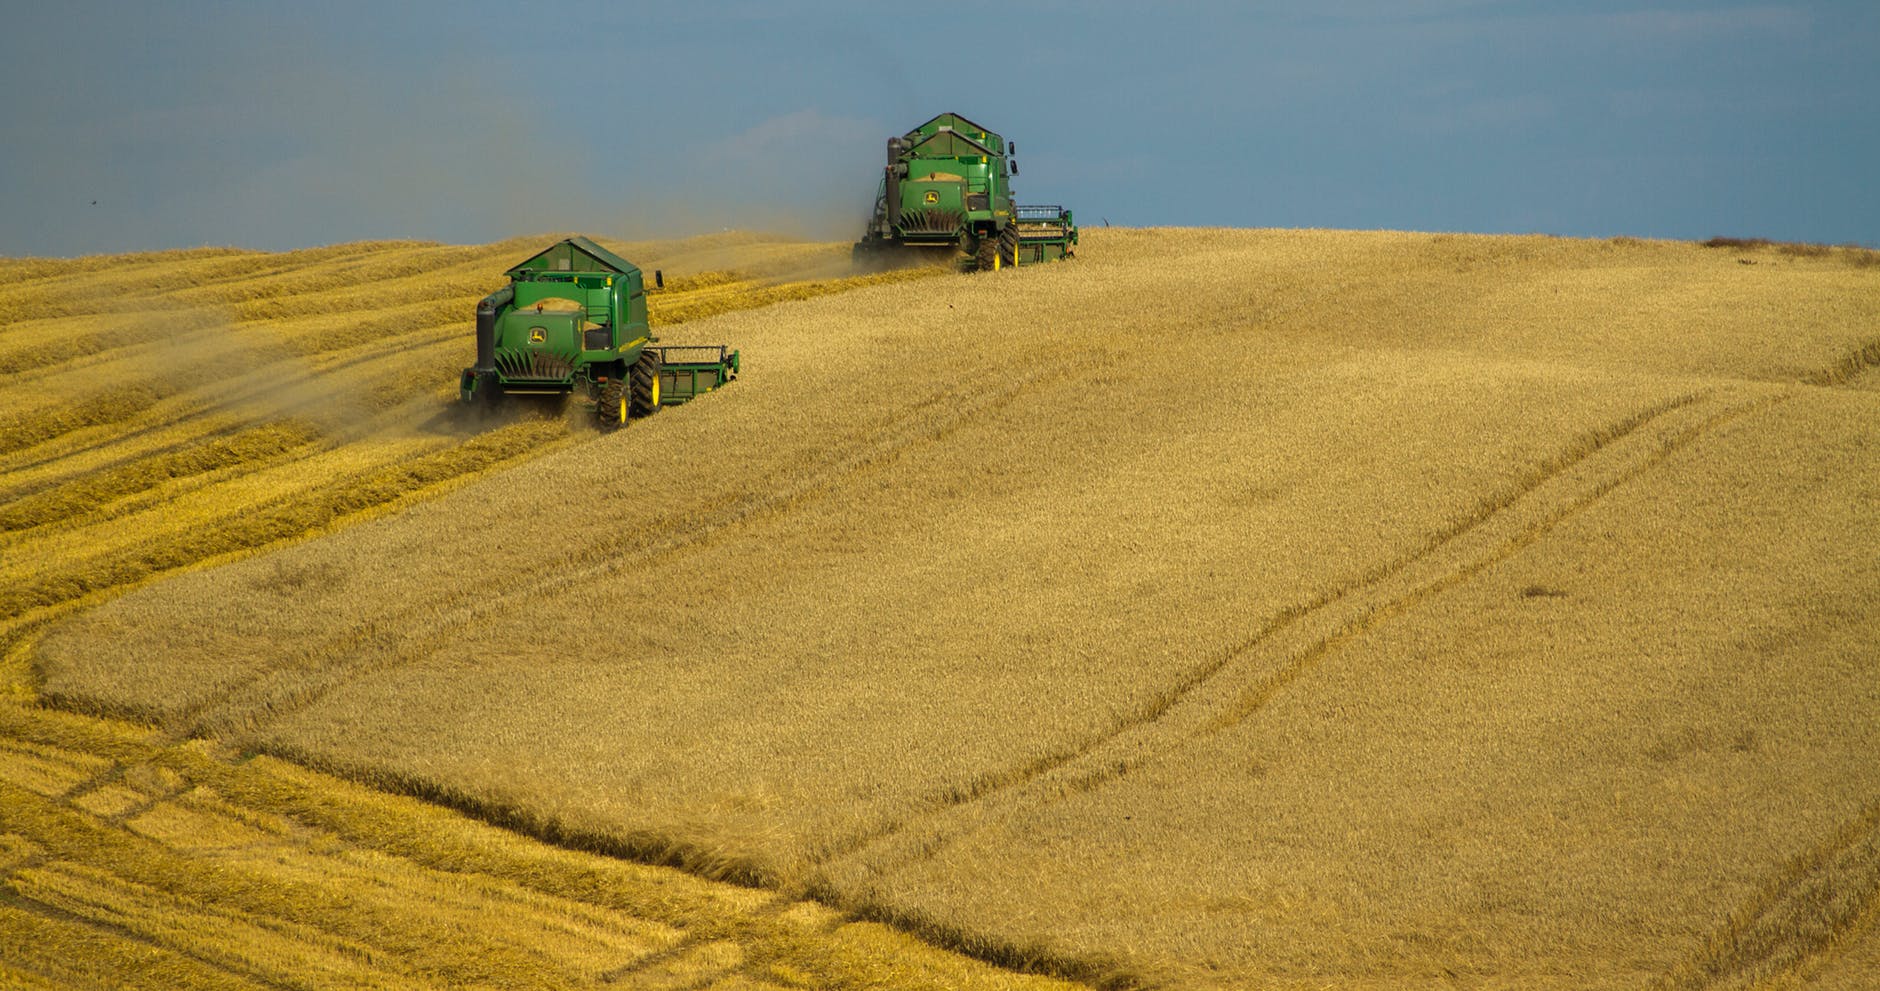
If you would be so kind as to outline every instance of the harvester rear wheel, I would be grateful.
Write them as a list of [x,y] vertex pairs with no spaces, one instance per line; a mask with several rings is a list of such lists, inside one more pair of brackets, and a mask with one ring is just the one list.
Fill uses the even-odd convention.
[[1001,233],[998,243],[1002,264],[1007,267],[1015,266],[1019,240],[1016,225],[1008,225]]
[[604,426],[616,426],[627,421],[628,407],[624,383],[617,380],[610,380],[600,387],[597,405],[597,415]]
[[657,411],[659,404],[659,381],[662,365],[660,354],[651,349],[641,351],[639,358],[630,370],[631,381],[630,388],[631,416],[645,416]]

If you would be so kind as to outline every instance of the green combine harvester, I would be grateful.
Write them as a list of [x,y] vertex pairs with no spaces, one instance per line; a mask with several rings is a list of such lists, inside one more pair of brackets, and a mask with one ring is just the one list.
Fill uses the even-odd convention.
[[[492,402],[506,395],[567,395],[581,388],[593,399],[602,423],[615,425],[688,400],[737,378],[740,354],[722,345],[659,345],[649,331],[642,270],[584,236],[558,242],[507,271],[511,284],[478,302],[476,310],[476,364],[461,373],[460,394],[463,402]],[[663,275],[655,271],[655,288],[663,287]]]
[[1078,236],[1071,211],[1058,206],[1016,206],[1008,179],[1018,174],[1015,144],[955,113],[942,113],[908,133],[888,139],[887,164],[868,229],[852,251],[857,262],[864,264],[898,251],[959,252],[968,268],[984,270],[1072,257]]

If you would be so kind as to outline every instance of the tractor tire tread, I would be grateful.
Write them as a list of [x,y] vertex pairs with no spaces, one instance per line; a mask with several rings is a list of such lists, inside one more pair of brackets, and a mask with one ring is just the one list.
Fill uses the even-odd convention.
[[655,387],[661,371],[662,363],[658,353],[645,349],[630,370],[630,380],[629,396],[631,404],[630,415],[636,417],[649,415],[658,409]]

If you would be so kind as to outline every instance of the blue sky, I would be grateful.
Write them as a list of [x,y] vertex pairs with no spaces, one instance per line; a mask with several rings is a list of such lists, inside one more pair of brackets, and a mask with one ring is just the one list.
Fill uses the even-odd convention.
[[1020,201],[1071,205],[1083,224],[1372,228],[1700,238],[1718,234],[1880,245],[1880,3],[1421,0],[1240,3],[802,3],[580,4],[471,0],[451,3],[13,3],[1,42],[0,255],[60,255],[215,244],[277,249],[379,237],[475,242],[556,229],[635,239],[741,227],[836,239],[859,235],[888,138],[946,109],[962,113],[1018,142]]

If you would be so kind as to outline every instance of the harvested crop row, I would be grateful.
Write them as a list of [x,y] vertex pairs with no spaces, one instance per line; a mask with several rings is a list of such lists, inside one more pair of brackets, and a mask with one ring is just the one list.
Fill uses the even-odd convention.
[[519,423],[479,435],[437,453],[398,461],[360,476],[344,477],[300,491],[271,506],[241,507],[202,528],[181,529],[169,535],[140,537],[135,547],[106,556],[81,559],[68,566],[39,569],[14,565],[7,569],[9,580],[0,592],[0,619],[15,617],[31,609],[53,605],[145,579],[151,575],[215,557],[305,535],[351,515],[390,505],[466,474],[482,472],[507,461],[537,453],[566,438],[566,428],[557,420]]
[[276,986],[426,988],[439,983],[593,989],[627,979],[728,988],[766,982],[836,988],[1067,988],[949,957],[881,926],[847,923],[821,907],[699,881],[673,871],[542,846],[422,803],[386,797],[265,758],[233,762],[205,745],[175,745],[145,730],[0,704],[0,929],[0,976],[11,986],[73,987],[161,982],[175,988]]
[[[99,721],[0,705],[0,862],[6,903],[0,913],[0,983],[40,988],[158,982],[168,986],[433,986],[440,980],[584,988],[623,981],[845,987],[1053,987],[933,951],[884,927],[849,923],[824,909],[525,841],[409,801],[391,801],[265,760],[234,764]],[[14,701],[34,698],[21,644],[53,616],[161,573],[372,516],[501,465],[594,436],[553,416],[481,422],[454,417],[454,374],[466,359],[469,295],[457,300],[231,325],[207,310],[171,310],[177,295],[206,300],[280,299],[307,293],[371,304],[344,284],[375,271],[374,255],[409,255],[414,280],[439,259],[417,245],[362,245],[269,257],[269,265],[228,252],[176,253],[143,260],[167,295],[112,316],[66,316],[0,327],[0,349],[13,342],[7,402],[34,414],[16,422],[15,451],[1,462],[1,568],[3,684]],[[7,267],[38,281],[10,297],[44,314],[48,300],[124,289],[125,267],[81,262]],[[718,286],[712,310],[757,306],[781,297],[771,282],[708,272],[697,287]],[[460,252],[450,272],[499,268],[528,248],[497,245]],[[738,239],[708,239],[700,245],[645,245],[652,252],[737,262]],[[87,419],[71,390],[149,400]],[[149,359],[181,344],[194,378],[149,377]],[[826,246],[765,245],[756,268],[775,274],[792,255],[825,256]],[[308,892],[288,911],[255,895],[285,890]],[[662,299],[684,305],[686,275]],[[849,288],[829,281],[812,292]]]
[[[76,437],[70,454],[48,460],[37,452],[39,487],[8,507],[8,518],[25,527],[96,509],[107,497],[129,495],[148,485],[234,466],[262,467],[257,431],[295,431],[301,447],[309,422],[333,424],[333,414],[348,405],[379,415],[412,400],[412,381],[438,396],[462,343],[456,328],[446,324],[431,332],[399,334],[400,346],[385,348],[383,339],[331,334],[343,349],[322,367],[300,370],[275,363],[249,343],[231,348],[202,334],[204,362],[193,366],[208,383],[191,389],[195,396],[218,391],[211,406],[194,406],[185,397],[165,405],[166,385],[131,381],[88,401],[47,408],[18,420],[7,436],[12,449],[36,448],[66,433]],[[424,489],[458,473],[545,448],[556,428],[518,426],[474,439],[468,445],[427,454],[447,439],[438,435],[416,449],[388,448],[369,463],[348,466],[336,487],[303,487],[304,469],[271,471],[300,495],[237,495],[236,476],[222,473],[211,490],[193,497],[213,514],[198,518],[174,503],[162,512],[177,536],[166,541],[161,530],[139,533],[135,546],[109,551],[92,539],[92,551],[80,553],[86,534],[67,534],[42,548],[47,554],[17,557],[3,609],[10,616],[127,583],[203,558],[268,542],[417,489]],[[98,429],[149,422],[150,430],[196,416],[192,410],[225,410],[259,423],[235,439],[182,449],[169,441],[152,453],[110,465],[100,474],[86,451]],[[847,288],[842,282],[774,286],[709,277],[712,309],[759,306],[784,296],[803,297]],[[689,292],[670,293],[674,323],[687,319]],[[221,417],[200,417],[196,429],[214,429]],[[491,444],[505,452],[492,461],[480,449]],[[306,337],[306,331],[288,331],[282,341]],[[231,373],[242,377],[236,384],[217,384]],[[315,417],[292,426],[281,417]],[[306,381],[277,387],[284,376]],[[140,431],[156,439],[172,431]],[[362,505],[354,491],[373,493]],[[308,447],[303,458],[330,445]],[[245,457],[228,463],[238,448]],[[27,478],[16,469],[8,480]]]
[[[308,457],[358,432],[338,419],[382,416],[410,403],[412,380],[433,382],[440,412],[464,344],[460,318],[474,297],[418,305],[391,312],[330,312],[311,319],[228,326],[204,321],[205,310],[171,325],[169,302],[150,313],[129,312],[130,326],[149,331],[122,356],[98,363],[93,354],[74,348],[34,366],[35,379],[7,392],[15,413],[0,442],[8,457],[6,525],[15,530],[95,512],[101,505],[176,480],[207,476],[212,489],[193,498],[199,505],[223,501],[222,515],[200,519],[172,505],[164,515],[218,532],[222,520],[248,516],[242,539],[205,541],[203,546],[243,546],[276,529],[259,524],[280,511],[233,495],[240,473],[264,468],[292,447]],[[137,278],[169,273],[144,285],[210,287],[213,299],[278,296],[269,286],[360,304],[399,298],[399,284],[424,285],[428,266],[458,271],[500,256],[508,245],[442,250],[416,245],[367,246],[278,256],[181,253],[141,265]],[[137,521],[139,550],[125,549],[68,557],[89,540],[83,531],[14,546],[13,567],[39,569],[39,578],[10,582],[11,611],[110,585],[205,555],[177,549],[196,538],[151,518]],[[50,273],[10,291],[44,302],[110,289],[111,268],[79,265],[61,276]],[[720,276],[703,279],[700,287],[718,286],[711,309],[763,305],[789,289]],[[421,453],[388,447],[380,460],[347,468],[357,481]],[[393,273],[389,288],[345,297],[345,285],[382,278]],[[56,337],[83,336],[83,318],[55,318]],[[681,290],[666,296],[683,321],[689,295]],[[293,351],[315,358],[308,367],[280,364]],[[310,424],[333,440],[311,445]],[[840,290],[840,284],[818,284],[809,293]],[[720,255],[736,245],[710,245],[704,250]],[[22,339],[22,353],[34,353],[32,340]],[[316,508],[333,500],[309,494]],[[35,395],[54,401],[34,407]],[[393,320],[376,331],[373,320]]]
[[[200,393],[202,402],[220,402],[221,382],[291,353],[309,359],[351,350],[372,359],[415,345],[454,340],[455,329],[478,295],[492,284],[486,271],[471,293],[414,302],[399,288],[403,281],[425,286],[426,280],[409,278],[303,301],[290,312],[310,314],[289,319],[285,310],[264,320],[220,327],[204,325],[200,315],[178,326],[178,336],[118,350],[118,356],[103,364],[70,361],[70,374],[61,374],[60,363],[48,363],[29,386],[9,392],[7,405],[15,409],[16,425],[0,434],[0,454],[46,442],[68,431],[110,422],[146,410],[158,400],[185,390]],[[713,281],[696,289],[659,294],[653,310],[655,323],[676,323],[702,315],[822,294],[922,274],[914,272],[798,283],[759,283],[744,279]],[[432,373],[440,383],[451,378],[455,370],[442,366]],[[470,286],[454,286],[450,293],[463,293]]]
[[[1745,896],[1790,856],[1857,816],[1876,784],[1850,756],[1879,721],[1862,700],[1860,651],[1783,588],[1865,630],[1874,610],[1857,554],[1871,497],[1855,478],[1868,394],[1807,384],[1865,354],[1880,303],[1872,272],[1823,256],[1748,267],[1693,245],[1390,234],[1096,231],[1075,264],[889,285],[792,306],[790,324],[746,313],[710,317],[698,333],[738,341],[765,383],[527,464],[365,528],[131,594],[49,634],[37,656],[54,691],[78,704],[113,704],[556,835],[795,888],[999,959],[1192,984],[1401,985],[1448,967],[1532,985],[1638,986],[1685,965],[1718,928],[1702,906]],[[1662,699],[1695,692],[1744,717],[1770,745],[1675,766],[1686,728]],[[1723,649],[1761,626],[1838,646],[1796,656],[1794,703],[1758,704],[1760,667]],[[540,494],[575,492],[592,518],[634,521],[571,547]],[[1806,794],[1830,796],[1818,821],[1782,782],[1777,754],[1807,754]],[[1297,642],[1260,632],[1331,601],[1350,606]],[[1192,697],[1197,735],[1155,725],[1210,664],[1218,676]],[[1139,747],[1111,762],[1077,763],[1122,729]],[[501,533],[501,557],[443,558],[435,548],[474,546]],[[1732,794],[1749,781],[1739,815],[1694,796]],[[1642,631],[1661,631],[1663,651],[1627,653]],[[1598,537],[1600,554],[1579,559],[1565,549]],[[214,625],[212,650],[181,635]],[[1547,739],[1575,741],[1556,766]],[[1212,663],[1255,642],[1245,663]]]
[[17,531],[62,521],[91,512],[124,497],[176,479],[190,477],[241,464],[265,461],[314,440],[318,433],[308,424],[287,422],[247,429],[228,437],[127,464],[102,473],[89,474],[53,488],[10,502],[0,509],[0,532]]

